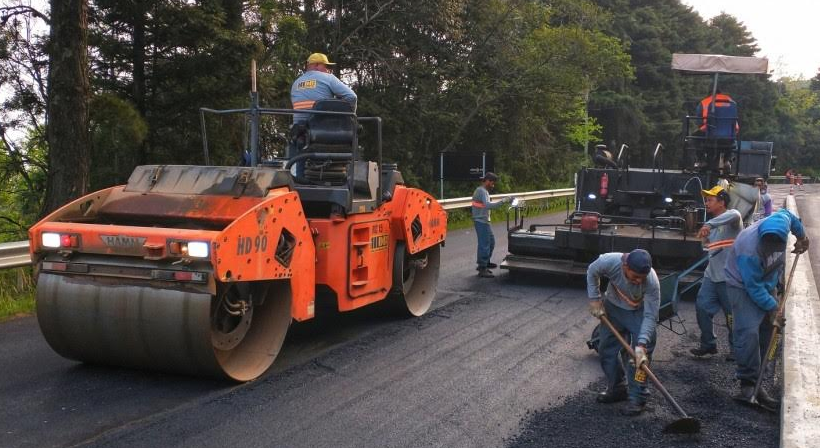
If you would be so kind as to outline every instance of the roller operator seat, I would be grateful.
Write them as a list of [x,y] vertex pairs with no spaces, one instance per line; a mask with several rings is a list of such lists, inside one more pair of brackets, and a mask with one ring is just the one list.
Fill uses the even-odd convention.
[[[311,114],[307,122],[307,132],[306,145],[302,152],[351,152],[356,130],[356,122],[351,116]],[[352,106],[348,102],[340,100],[322,100],[316,102],[312,109],[320,111],[343,112],[353,112]]]

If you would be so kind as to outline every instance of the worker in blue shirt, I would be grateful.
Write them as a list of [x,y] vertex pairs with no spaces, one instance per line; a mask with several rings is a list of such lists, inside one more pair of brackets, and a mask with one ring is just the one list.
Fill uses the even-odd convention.
[[[312,109],[317,101],[332,99],[339,99],[349,103],[353,112],[356,112],[357,96],[353,90],[333,75],[328,67],[336,64],[329,61],[326,55],[321,53],[313,53],[307,59],[305,72],[293,82],[291,92],[291,100],[293,109]],[[294,123],[299,123],[307,121],[310,114],[294,114]]]
[[702,191],[706,211],[713,217],[704,223],[697,236],[704,238],[704,246],[708,251],[708,262],[696,300],[696,315],[701,334],[699,347],[689,350],[694,355],[700,357],[717,353],[717,339],[714,333],[712,318],[720,311],[724,312],[729,330],[729,346],[730,353],[726,360],[734,361],[732,345],[732,319],[731,308],[726,291],[724,269],[729,248],[743,228],[743,218],[737,210],[729,209],[730,198],[728,192],[721,186],[716,186],[710,189]]
[[[636,371],[644,364],[648,364],[655,345],[657,324],[660,306],[660,284],[652,265],[651,255],[643,249],[636,249],[627,254],[618,252],[602,254],[587,269],[587,283],[590,312],[596,318],[606,315],[614,326],[631,344],[636,356],[627,369],[628,379],[624,378],[625,374],[621,361],[621,345],[606,325],[600,326],[599,347],[600,364],[608,382],[607,389],[598,395],[597,401],[601,403],[612,403],[629,399],[629,404],[620,411],[623,415],[636,416],[643,411],[649,395],[645,377],[636,379]],[[602,300],[600,288],[601,277],[610,280]]]
[[477,238],[477,257],[476,257],[478,276],[484,278],[493,278],[494,275],[490,269],[498,266],[490,261],[495,245],[495,240],[491,225],[491,210],[501,207],[504,204],[511,202],[511,198],[507,197],[495,202],[491,200],[489,191],[493,189],[498,178],[493,172],[488,172],[480,179],[481,183],[475,190],[472,198],[471,209],[471,213]]
[[[739,234],[730,248],[725,269],[727,292],[731,305],[734,319],[733,334],[737,367],[735,376],[740,382],[740,392],[733,398],[744,403],[751,402],[761,363],[761,356],[766,349],[774,325],[783,325],[775,319],[778,303],[776,292],[785,268],[785,253],[788,236],[791,231],[798,239],[793,252],[802,253],[808,250],[809,242],[800,219],[787,210],[781,209],[770,216],[754,223]],[[779,401],[771,397],[761,388],[756,398],[758,403],[767,409],[774,410],[779,406]]]
[[[357,106],[357,95],[346,85],[330,72],[329,67],[336,64],[329,61],[326,55],[321,53],[313,53],[307,59],[305,72],[293,82],[291,90],[291,100],[293,109],[298,110],[313,109],[315,104],[319,101],[337,99],[350,103],[351,111],[355,113]],[[293,125],[291,129],[291,139],[286,156],[292,157],[298,154],[306,145],[307,132],[306,125],[310,118],[311,114],[303,113],[293,113]],[[295,174],[298,180],[304,175],[305,161],[300,161],[294,166]]]

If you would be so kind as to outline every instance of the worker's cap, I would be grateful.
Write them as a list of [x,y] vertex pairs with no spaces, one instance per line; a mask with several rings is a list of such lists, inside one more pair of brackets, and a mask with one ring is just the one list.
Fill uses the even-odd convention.
[[626,264],[629,269],[639,274],[645,275],[649,273],[652,267],[652,262],[651,255],[646,250],[640,249],[635,249],[626,255]]
[[479,180],[486,181],[490,181],[494,182],[498,180],[498,177],[495,173],[491,172],[486,172],[482,178]]
[[314,53],[309,56],[307,60],[307,64],[316,64],[331,65],[335,65],[335,63],[331,63],[328,59],[326,55],[321,53]]
[[791,219],[790,215],[779,211],[765,218],[760,224],[758,231],[760,237],[767,235],[775,235],[784,242],[787,241],[791,226]]
[[705,196],[717,196],[722,192],[726,190],[721,186],[717,185],[708,190],[702,190],[702,195]]

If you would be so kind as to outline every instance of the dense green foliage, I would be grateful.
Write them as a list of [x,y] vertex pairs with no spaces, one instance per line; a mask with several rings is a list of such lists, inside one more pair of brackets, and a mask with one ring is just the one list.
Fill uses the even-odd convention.
[[[339,63],[337,74],[359,93],[359,115],[379,115],[385,120],[385,158],[398,162],[408,182],[437,192],[434,170],[439,151],[494,151],[501,189],[512,191],[564,185],[585,158],[585,142],[628,143],[635,154],[647,154],[656,141],[664,143],[673,161],[681,145],[682,119],[709,90],[710,77],[681,75],[669,69],[672,52],[753,55],[757,49],[754,38],[734,17],[724,14],[707,22],[678,0],[315,0],[143,0],[137,1],[89,0],[90,112],[91,189],[124,182],[134,165],[145,163],[203,163],[198,109],[242,107],[248,103],[250,60],[258,60],[259,90],[264,106],[288,107],[290,83],[299,74],[308,53],[322,51]],[[44,106],[45,100],[47,16],[10,1],[0,14],[0,79],[2,90],[0,171],[6,180],[0,187],[0,239],[19,239],[41,211],[42,195],[47,174]],[[820,76],[809,81],[773,80],[766,76],[722,76],[721,87],[739,102],[743,139],[775,141],[780,167],[795,165],[807,171],[820,167]],[[207,125],[213,163],[235,164],[246,143],[241,119],[209,118]],[[282,148],[288,120],[265,122],[263,144],[268,152]],[[450,194],[468,192],[472,185],[450,185]],[[366,128],[363,143],[372,150],[372,135]]]

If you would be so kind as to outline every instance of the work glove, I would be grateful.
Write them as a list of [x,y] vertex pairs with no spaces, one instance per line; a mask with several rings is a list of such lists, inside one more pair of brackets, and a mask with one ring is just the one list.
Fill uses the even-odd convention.
[[511,203],[513,199],[512,197],[504,197],[503,199],[502,197],[502,202],[505,203]]
[[642,345],[637,345],[634,350],[635,356],[635,368],[638,369],[644,364],[648,364],[649,360],[648,361],[647,349]]
[[792,253],[801,254],[807,251],[809,247],[809,238],[806,236],[797,240],[794,246]]
[[591,300],[589,306],[589,310],[590,314],[596,318],[599,318],[606,315],[606,314],[603,302],[600,298],[596,300]]

